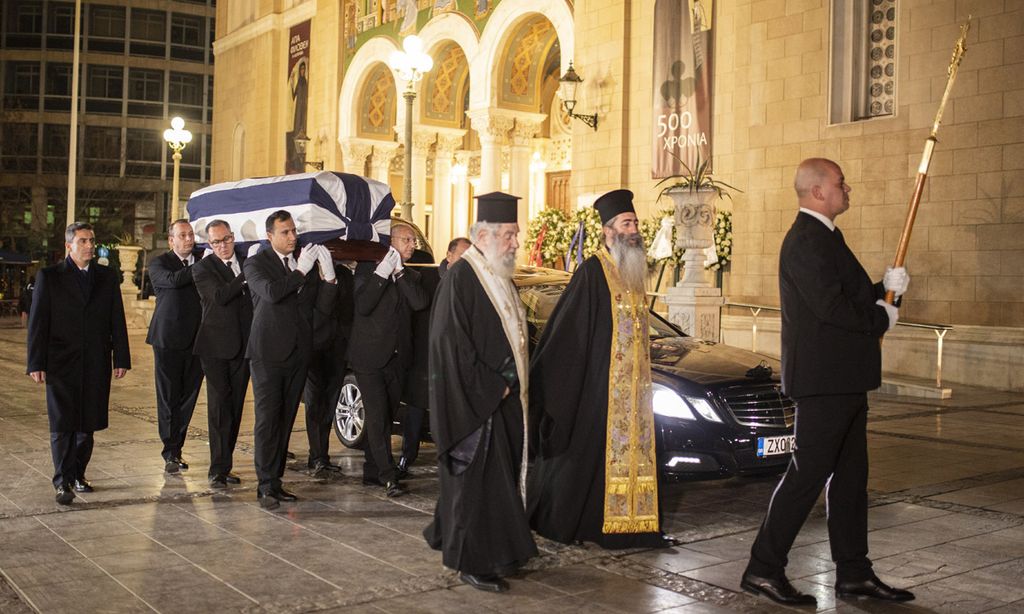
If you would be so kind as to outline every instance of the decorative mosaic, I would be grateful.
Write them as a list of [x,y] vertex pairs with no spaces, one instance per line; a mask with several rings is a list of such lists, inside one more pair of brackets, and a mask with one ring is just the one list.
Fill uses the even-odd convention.
[[428,74],[423,92],[424,101],[423,116],[432,123],[459,127],[462,112],[463,100],[468,81],[468,63],[462,50],[457,44],[452,43],[437,54],[438,59],[433,70]]
[[540,89],[539,84],[544,75],[540,74],[548,63],[547,59],[553,49],[558,43],[556,33],[551,23],[544,16],[538,15],[518,28],[508,44],[502,63],[502,77],[500,95],[501,101],[523,109],[535,111],[540,107],[537,95]]
[[359,107],[366,110],[359,118],[359,135],[391,138],[396,120],[395,98],[396,92],[394,80],[390,70],[383,64],[379,64],[371,73],[364,84]]
[[869,57],[867,62],[868,72],[867,86],[868,90],[867,116],[872,117],[893,115],[894,110],[895,72],[896,0],[871,0],[869,12],[870,27],[868,51]]

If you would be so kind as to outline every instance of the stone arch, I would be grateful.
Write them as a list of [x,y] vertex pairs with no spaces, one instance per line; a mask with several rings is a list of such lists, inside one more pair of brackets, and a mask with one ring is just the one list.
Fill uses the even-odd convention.
[[356,118],[356,137],[369,138],[390,141],[394,139],[394,129],[396,122],[397,89],[395,79],[390,68],[382,62],[378,62],[368,70],[358,92],[358,98],[353,102]]
[[520,21],[509,35],[507,44],[498,64],[498,84],[497,100],[500,107],[536,112],[542,110],[545,105],[542,99],[543,90],[550,89],[551,81],[557,81],[561,53],[558,39],[552,23],[542,15],[533,15]]
[[560,74],[566,70],[574,52],[574,24],[572,12],[566,0],[504,0],[496,6],[483,31],[479,53],[470,63],[471,98],[469,107],[474,109],[498,106],[498,93],[501,79],[500,62],[509,41],[522,23],[533,15],[540,14],[552,23],[561,49]]
[[240,122],[235,125],[232,137],[231,162],[231,171],[230,180],[238,180],[244,178],[245,170],[245,126]]
[[463,49],[455,41],[444,41],[429,51],[434,60],[434,68],[425,77],[420,85],[416,115],[417,124],[440,126],[451,128],[461,128],[465,122],[464,115],[464,101],[469,85],[469,65]]
[[379,36],[371,39],[361,46],[354,56],[346,69],[339,97],[338,111],[339,115],[338,128],[338,141],[358,136],[359,108],[353,108],[363,87],[373,71],[395,50],[399,48],[394,41],[387,37]]

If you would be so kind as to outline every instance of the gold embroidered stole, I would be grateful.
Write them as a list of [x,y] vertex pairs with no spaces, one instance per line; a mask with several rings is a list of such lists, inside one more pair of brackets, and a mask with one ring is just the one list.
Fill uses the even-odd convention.
[[495,275],[485,256],[474,247],[465,251],[462,257],[468,261],[486,293],[502,324],[503,331],[513,352],[520,388],[519,392],[523,416],[523,447],[518,488],[525,509],[526,503],[526,486],[528,451],[528,383],[529,369],[527,341],[527,326],[525,308],[512,281]]
[[605,250],[599,250],[597,254],[609,286],[612,316],[612,335],[608,387],[607,437],[605,455],[605,488],[603,534],[655,532],[659,531],[657,468],[655,447],[649,341],[649,327],[645,293],[631,291],[621,282],[616,265]]

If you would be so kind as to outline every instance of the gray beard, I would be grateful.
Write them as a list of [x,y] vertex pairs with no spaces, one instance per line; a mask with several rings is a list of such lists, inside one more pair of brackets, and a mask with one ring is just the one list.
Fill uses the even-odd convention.
[[515,254],[500,254],[498,246],[495,243],[488,244],[483,251],[485,258],[495,275],[503,279],[511,279],[513,275],[515,267]]
[[644,292],[647,273],[647,260],[646,253],[642,240],[636,245],[629,245],[630,238],[638,235],[617,234],[610,248],[610,252],[612,259],[616,264],[621,279],[628,289],[638,292]]

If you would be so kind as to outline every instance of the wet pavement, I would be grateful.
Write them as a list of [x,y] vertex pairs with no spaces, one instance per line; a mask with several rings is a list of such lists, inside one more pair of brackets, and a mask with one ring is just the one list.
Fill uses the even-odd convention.
[[[164,475],[156,424],[151,351],[140,334],[132,335],[134,369],[113,387],[109,429],[98,433],[88,477],[97,489],[64,508],[54,502],[43,389],[24,376],[24,333],[9,320],[0,322],[0,513],[0,612],[91,612],[393,612],[652,612],[691,613],[788,611],[739,590],[739,577],[777,477],[672,484],[664,488],[665,530],[680,541],[678,546],[667,550],[612,552],[539,540],[541,554],[503,595],[486,594],[461,584],[422,539],[438,488],[429,444],[412,472],[407,496],[389,501],[381,488],[361,486],[361,454],[332,441],[332,457],[344,472],[318,481],[305,472],[306,442],[301,408],[290,446],[300,459],[291,463],[284,482],[301,500],[267,512],[257,506],[252,458],[252,406],[248,402],[235,461],[243,484],[221,492],[208,489],[205,393],[201,395],[184,454],[191,470],[178,475]],[[892,584],[912,588],[918,599],[903,606],[835,598],[823,505],[815,509],[791,554],[788,572],[797,587],[817,596],[820,612],[1024,612],[1024,395],[957,387],[953,399],[938,402],[873,394],[870,421],[870,549],[877,573]]]

